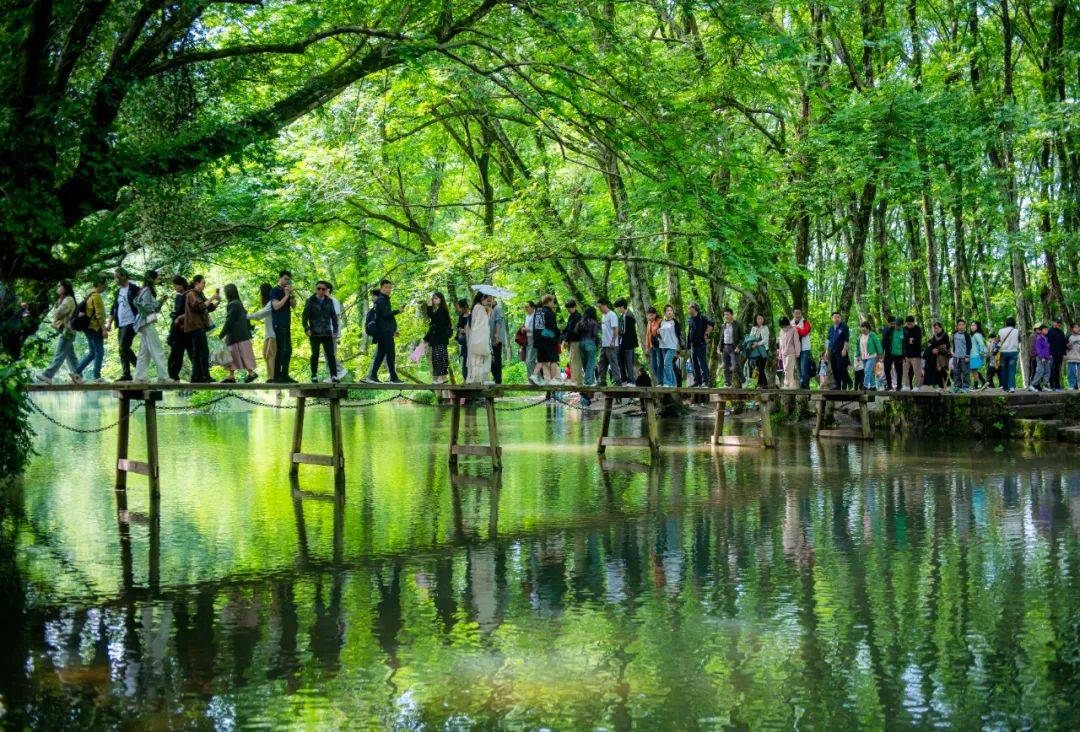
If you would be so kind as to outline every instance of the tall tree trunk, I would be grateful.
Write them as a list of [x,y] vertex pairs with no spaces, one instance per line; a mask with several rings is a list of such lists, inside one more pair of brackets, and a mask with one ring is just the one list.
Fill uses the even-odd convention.
[[879,312],[880,322],[884,323],[887,316],[891,314],[889,291],[890,284],[889,277],[889,264],[887,248],[887,224],[886,220],[888,205],[886,195],[881,195],[874,214],[874,231],[877,280],[879,299]]
[[869,232],[870,218],[873,207],[876,189],[876,185],[870,181],[864,184],[862,192],[852,208],[851,217],[852,229],[846,259],[847,265],[839,300],[838,309],[842,317],[846,319],[850,312],[854,299],[859,279],[863,272],[865,246]]
[[651,305],[649,283],[642,263],[630,258],[638,254],[634,249],[633,230],[629,215],[629,202],[624,180],[620,171],[618,159],[612,150],[603,146],[603,171],[615,215],[617,230],[617,248],[624,261],[632,306],[638,316],[636,320],[639,333],[640,342],[644,342],[645,319],[644,314]]
[[917,214],[909,204],[903,208],[904,223],[908,238],[908,254],[911,259],[912,265],[909,270],[910,274],[911,301],[919,323],[925,323],[926,284],[923,276],[924,270],[922,266],[922,249]]
[[[679,270],[674,267],[667,267],[667,293],[670,303],[673,307],[678,318],[685,323],[685,312]],[[675,237],[671,234],[672,228],[670,213],[664,210],[661,215],[662,220],[664,248],[666,258],[671,261],[680,261],[676,248]],[[644,312],[639,315],[644,319]]]

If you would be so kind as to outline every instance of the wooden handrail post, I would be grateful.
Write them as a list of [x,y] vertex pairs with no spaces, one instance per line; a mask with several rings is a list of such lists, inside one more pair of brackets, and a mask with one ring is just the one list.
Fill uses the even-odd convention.
[[770,404],[771,406],[771,397],[768,395],[763,395],[759,401],[759,411],[762,446],[768,448],[775,447],[776,443],[772,429]]
[[718,444],[723,433],[725,418],[725,414],[727,402],[722,399],[716,400],[716,410],[712,435],[711,442],[714,446]]

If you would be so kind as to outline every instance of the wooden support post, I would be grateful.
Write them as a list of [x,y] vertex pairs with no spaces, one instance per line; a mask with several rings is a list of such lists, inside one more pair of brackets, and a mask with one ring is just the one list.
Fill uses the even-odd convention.
[[766,448],[772,448],[776,446],[776,441],[773,435],[771,420],[771,397],[768,395],[763,395],[759,400],[759,411],[761,442],[762,446]]
[[337,391],[330,398],[330,407],[332,442],[332,455],[334,462],[334,468],[335,488],[344,480],[344,459],[341,416],[340,398]]
[[645,400],[646,412],[646,424],[651,455],[655,458],[660,456],[659,424],[657,404],[655,398],[649,398]]
[[[130,427],[130,396],[125,392],[119,392],[119,403],[120,419],[118,426],[117,458],[115,490],[120,491],[126,490],[127,472],[122,466],[126,463],[128,454]],[[126,500],[124,509],[126,510]]]
[[714,446],[718,444],[723,434],[725,415],[725,411],[727,402],[720,398],[716,403],[716,411],[714,420],[714,424],[711,442]]
[[485,400],[489,437],[488,437],[491,450],[492,466],[494,470],[501,470],[502,466],[501,457],[495,409],[495,400],[493,396],[487,396]]
[[459,442],[461,415],[460,396],[452,391],[452,407],[450,431],[450,446],[449,463],[452,468],[456,468],[458,464],[458,456],[455,450]]
[[611,394],[604,394],[604,404],[601,427],[601,431],[599,436],[597,449],[599,454],[603,455],[606,451],[605,440],[609,432],[613,406],[613,399]]
[[146,394],[144,402],[147,460],[149,488],[151,500],[156,500],[160,495],[160,486],[159,463],[156,401],[151,394]]
[[300,395],[297,396],[296,415],[294,425],[294,430],[292,450],[290,457],[290,470],[289,474],[292,478],[298,476],[299,470],[299,463],[294,459],[296,455],[300,454],[302,450],[303,432],[306,404],[306,397]]

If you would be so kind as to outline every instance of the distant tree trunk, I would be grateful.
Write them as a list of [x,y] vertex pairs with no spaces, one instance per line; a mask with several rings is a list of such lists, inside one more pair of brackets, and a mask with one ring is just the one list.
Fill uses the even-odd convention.
[[865,247],[869,232],[870,218],[874,202],[876,187],[874,183],[866,182],[857,200],[852,207],[851,216],[852,229],[846,258],[847,268],[845,273],[838,306],[841,317],[846,319],[854,302],[856,289],[863,271]]
[[649,283],[642,263],[629,257],[636,255],[631,237],[633,229],[629,216],[629,201],[624,181],[619,168],[618,159],[612,150],[604,146],[603,165],[604,175],[615,214],[616,224],[618,229],[617,242],[618,251],[624,260],[628,283],[630,300],[635,312],[639,316],[636,320],[639,333],[640,342],[644,342],[645,319],[643,315],[651,305]]
[[874,230],[876,269],[879,298],[879,310],[878,314],[882,323],[887,315],[891,313],[891,308],[889,302],[889,264],[887,248],[887,226],[886,219],[888,204],[886,198],[883,194],[879,199],[874,216]]
[[903,210],[904,216],[904,223],[908,238],[908,255],[911,259],[910,276],[911,298],[916,316],[920,323],[925,322],[926,285],[923,276],[920,235],[916,212],[909,206],[905,206]]
[[[670,304],[675,308],[676,317],[685,324],[685,312],[679,270],[674,267],[667,267],[667,292]],[[671,235],[672,227],[670,213],[666,211],[661,213],[662,220],[665,257],[671,261],[680,261],[677,255],[675,237]],[[644,318],[644,313],[639,314]]]

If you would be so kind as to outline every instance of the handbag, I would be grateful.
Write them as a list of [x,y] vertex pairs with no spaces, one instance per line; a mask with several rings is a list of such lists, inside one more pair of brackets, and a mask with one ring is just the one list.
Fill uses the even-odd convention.
[[217,339],[210,357],[210,364],[218,366],[227,367],[232,365],[233,361],[227,345],[223,339]]

